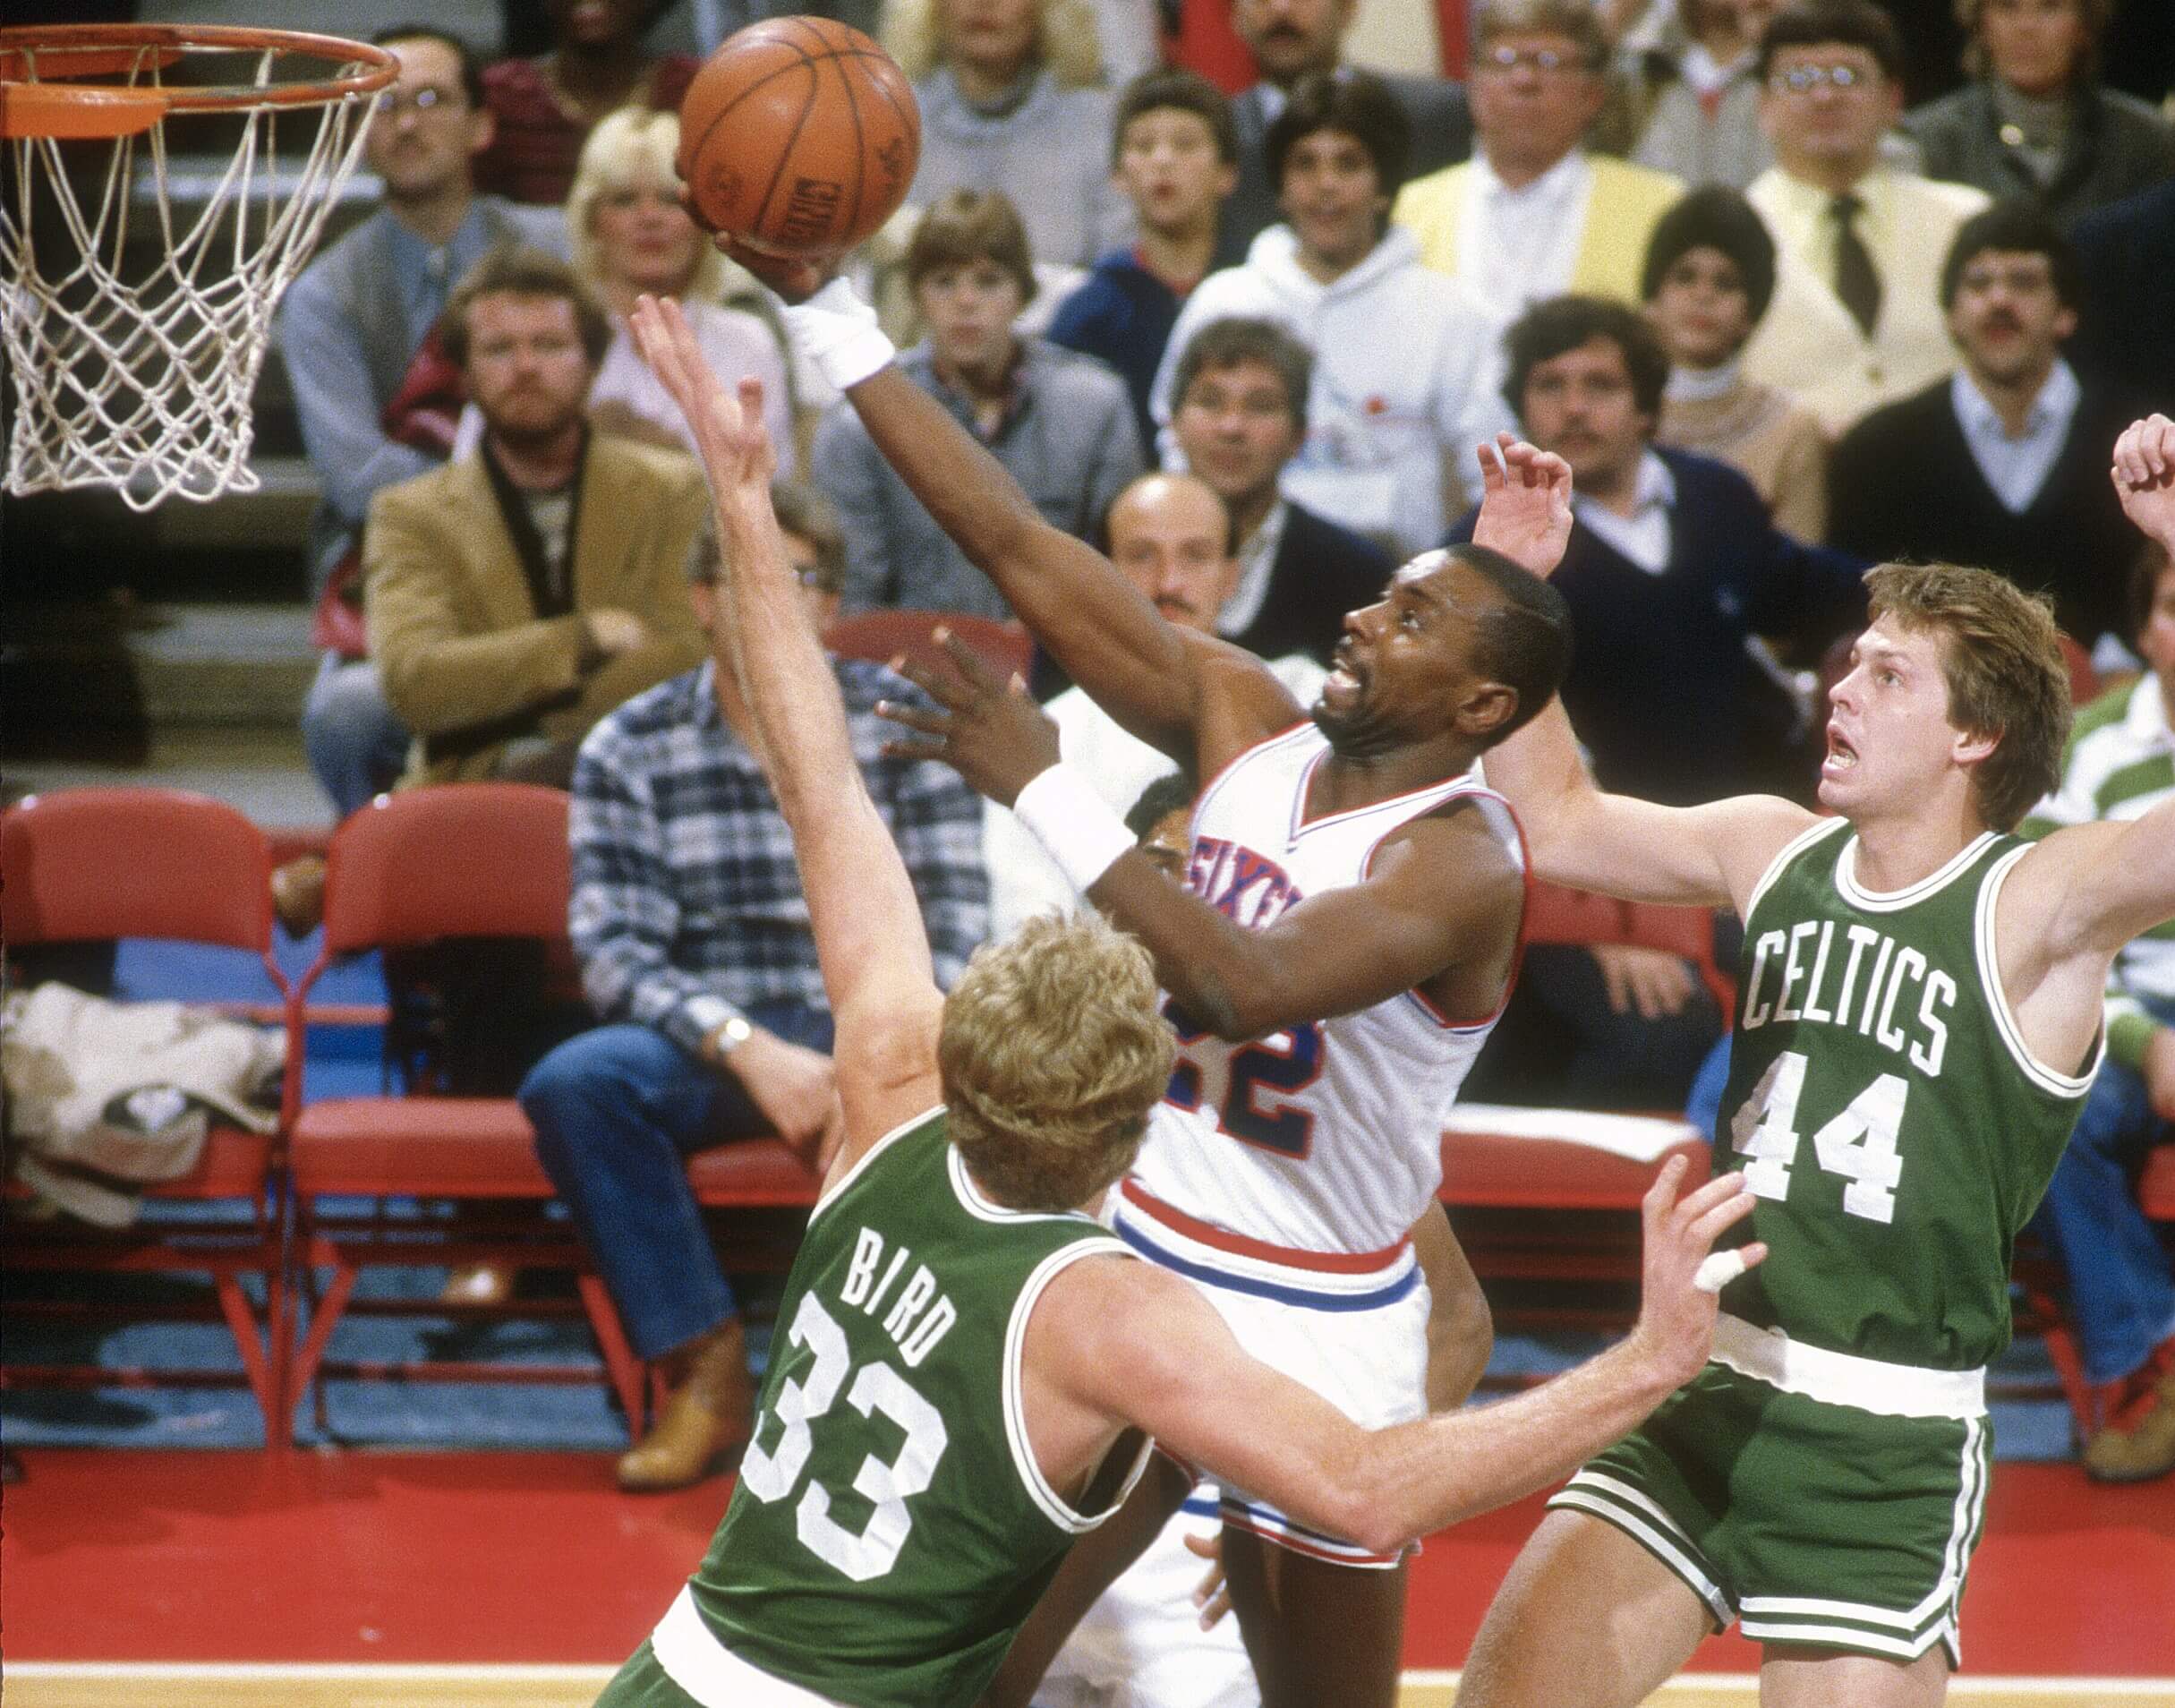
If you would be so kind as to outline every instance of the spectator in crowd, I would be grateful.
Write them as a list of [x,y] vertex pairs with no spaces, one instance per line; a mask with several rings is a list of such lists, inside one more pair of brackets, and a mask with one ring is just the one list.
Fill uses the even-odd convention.
[[[1130,484],[1112,507],[1108,520],[1109,558],[1169,621],[1197,633],[1210,634],[1239,577],[1227,510],[1213,489],[1190,474],[1152,474]],[[1063,755],[1116,811],[1126,810],[1149,783],[1175,771],[1170,758],[1129,732],[1076,687],[1051,699],[1045,709],[1058,726]],[[1032,914],[1077,906],[1077,893],[1038,842],[1006,807],[988,807],[985,847],[991,884],[993,935],[1002,937]],[[1270,661],[1273,669],[1301,705],[1311,705],[1326,671],[1314,659],[1301,652]]]
[[[819,1171],[835,1120],[831,1022],[788,829],[752,748],[754,723],[735,668],[715,537],[703,534],[687,560],[695,619],[712,640],[710,660],[623,705],[589,733],[575,768],[570,829],[574,876],[569,923],[586,994],[602,1025],[560,1046],[532,1070],[518,1096],[535,1130],[537,1151],[605,1279],[636,1354],[662,1363],[669,1396],[650,1432],[618,1463],[618,1485],[632,1491],[679,1488],[707,1474],[721,1451],[748,1434],[752,1397],[743,1325],[684,1172],[688,1153],[732,1139],[774,1132]],[[981,802],[943,767],[884,757],[889,728],[873,713],[879,698],[912,699],[916,691],[879,665],[833,658],[858,762],[921,901],[939,983],[949,986],[985,935],[988,892],[980,858]],[[836,612],[844,565],[836,521],[804,490],[780,486],[774,496],[784,538],[819,631]]]
[[[903,371],[945,405],[1020,482],[1052,524],[1085,539],[1094,536],[1115,495],[1142,471],[1142,459],[1124,383],[1098,362],[1013,331],[1013,322],[1034,292],[1028,235],[1010,201],[995,192],[960,191],[945,197],[917,226],[907,253],[906,276],[929,336],[899,359]],[[1009,619],[1011,610],[990,581],[970,565],[876,449],[850,406],[842,399],[825,414],[811,453],[814,479],[841,516],[849,551],[844,599],[848,610],[905,606]]]
[[[587,402],[592,427],[670,449],[695,450],[684,417],[641,358],[627,327],[636,296],[644,292],[678,298],[711,364],[720,373],[760,378],[781,480],[795,475],[791,388],[780,338],[760,315],[723,303],[727,262],[680,205],[674,162],[678,139],[678,115],[627,107],[605,117],[585,142],[566,212],[574,264],[584,283],[611,314],[612,337]],[[464,414],[455,454],[472,452],[482,432],[481,416],[472,405]]]
[[1313,356],[1292,333],[1272,320],[1229,319],[1206,325],[1181,348],[1171,387],[1173,461],[1197,475],[1222,500],[1230,520],[1239,576],[1215,619],[1215,633],[1266,659],[1302,653],[1325,667],[1343,632],[1344,613],[1378,601],[1395,564],[1384,548],[1282,495],[1280,478],[1308,437]]
[[1047,332],[1052,342],[1104,360],[1125,380],[1133,401],[1144,455],[1152,455],[1156,440],[1149,394],[1181,303],[1211,267],[1218,209],[1234,181],[1237,146],[1228,99],[1212,84],[1190,71],[1152,71],[1128,86],[1120,98],[1113,141],[1113,175],[1136,211],[1138,242],[1101,257],[1087,279],[1059,306]]
[[501,777],[566,786],[578,740],[603,713],[699,658],[700,639],[678,577],[705,508],[704,481],[689,459],[588,431],[583,407],[611,334],[608,317],[566,264],[537,251],[494,250],[458,286],[445,312],[444,342],[485,423],[477,454],[380,491],[371,506],[363,551],[369,646],[393,707],[417,737],[406,777],[412,784]]
[[1656,221],[1683,193],[1680,181],[1649,168],[1588,151],[1583,141],[1605,101],[1608,43],[1590,0],[1480,0],[1474,12],[1471,95],[1478,141],[1472,160],[1408,184],[1397,201],[1395,218],[1417,236],[1423,262],[1456,278],[1499,331],[1533,303],[1570,290],[1634,303],[1642,260]]
[[[2068,1311],[2100,1420],[2082,1456],[2088,1474],[2107,1482],[2143,1481],[2175,1470],[2175,1283],[2167,1252],[2138,1205],[2131,1180],[2146,1148],[2169,1141],[2175,1112],[2175,935],[2163,928],[2134,941],[2116,958],[2107,1003],[2107,1054],[2034,1221],[2065,1272]],[[2139,559],[2132,581],[2135,643],[2150,670],[2080,711],[2066,752],[2060,784],[2024,824],[2025,834],[2042,834],[2065,824],[2137,816],[2175,792],[2175,561],[2162,545]]]
[[1750,479],[1778,526],[1802,540],[1820,541],[1827,534],[1826,438],[1814,416],[1773,388],[1744,379],[1739,357],[1769,307],[1775,286],[1775,247],[1759,217],[1736,191],[1711,184],[1689,193],[1658,226],[1647,258],[1642,287],[1648,315],[1671,363],[1656,441],[1729,463]]
[[1094,15],[1083,0],[896,0],[886,21],[886,44],[913,84],[921,108],[921,158],[909,199],[914,208],[933,209],[959,190],[1002,193],[1026,223],[1031,252],[1040,260],[1081,269],[1132,236],[1131,215],[1093,143],[1112,134],[1113,99],[1104,87]]
[[1270,318],[1286,325],[1316,352],[1307,440],[1283,475],[1285,488],[1340,524],[1410,554],[1430,547],[1466,500],[1456,476],[1471,470],[1470,448],[1506,423],[1491,389],[1490,338],[1484,320],[1420,262],[1412,235],[1388,223],[1388,210],[1403,179],[1410,139],[1403,110],[1378,78],[1348,70],[1301,81],[1269,130],[1268,151],[1286,218],[1256,237],[1245,265],[1210,275],[1181,309],[1152,399],[1159,421],[1170,417],[1177,356],[1198,330],[1226,317]]
[[[1281,184],[1268,167],[1267,132],[1298,83],[1309,75],[1333,73],[1342,64],[1343,43],[1357,14],[1359,0],[1232,0],[1231,18],[1258,73],[1258,80],[1235,96],[1232,107],[1239,144],[1239,175],[1235,190],[1223,208],[1215,251],[1216,266],[1233,266],[1243,260],[1255,236],[1281,218]],[[1472,149],[1472,123],[1463,90],[1454,82],[1434,77],[1377,73],[1405,113],[1411,139],[1409,172],[1428,174],[1466,159]]]
[[[1574,525],[1562,566],[1552,578],[1569,603],[1581,644],[1561,691],[1602,789],[1681,807],[1743,792],[1805,796],[1815,781],[1807,717],[1754,639],[1762,636],[1806,663],[1864,616],[1863,561],[1779,533],[1748,479],[1719,461],[1651,444],[1668,373],[1668,358],[1638,312],[1602,299],[1569,296],[1535,306],[1511,330],[1506,391],[1527,440],[1568,461],[1574,474]],[[1452,537],[1470,538],[1470,515]]]
[[[278,310],[278,339],[307,455],[320,488],[307,548],[312,595],[347,628],[360,630],[360,536],[370,501],[381,488],[437,468],[447,458],[459,394],[430,334],[455,283],[494,245],[525,241],[563,243],[557,209],[528,211],[473,191],[473,161],[492,137],[493,117],[482,105],[480,63],[462,38],[415,23],[381,31],[373,39],[399,60],[397,81],[383,93],[365,144],[365,162],[383,184],[384,205],[315,260],[294,282]],[[390,785],[404,764],[410,735],[387,702],[374,665],[362,656],[358,632],[342,650],[327,649],[303,712],[303,733],[311,767],[341,818]],[[317,892],[322,863],[312,858],[287,880]]]
[[2099,45],[2112,13],[2113,0],[1961,0],[1958,10],[1973,36],[1965,61],[1974,81],[1910,113],[1903,125],[1920,149],[1927,176],[1975,185],[1998,200],[2035,196],[2065,231],[2085,212],[2135,193],[2175,175],[2175,132],[2144,100],[2104,88],[2099,81]]
[[558,206],[567,201],[584,143],[593,127],[609,114],[627,106],[661,113],[676,113],[697,66],[684,55],[653,60],[645,51],[642,40],[650,24],[668,8],[669,0],[547,0],[553,47],[542,56],[500,60],[483,72],[483,98],[497,122],[494,136],[476,165],[479,187],[517,201]]
[[2082,385],[2060,350],[2077,325],[2077,278],[2072,252],[2045,213],[2029,201],[2010,201],[1966,221],[1944,260],[1940,297],[1959,362],[1955,371],[1906,398],[1874,412],[1838,442],[1831,463],[1832,540],[1840,547],[1874,559],[1954,561],[1992,568],[2028,589],[2051,594],[2061,628],[2089,650],[2111,642],[2118,664],[2129,627],[2121,571],[2136,543],[2106,473],[2114,443],[2130,417],[2120,398]]
[[[1810,710],[1795,699],[1761,635],[1812,658],[1864,614],[1861,566],[1778,533],[1749,481],[1720,461],[1651,445],[1669,360],[1638,312],[1608,300],[1567,295],[1536,306],[1511,329],[1506,392],[1529,440],[1570,462],[1575,483],[1574,529],[1555,583],[1567,601],[1579,643],[1560,695],[1588,744],[1593,771],[1604,790],[1683,806],[1744,791],[1805,795],[1814,782]],[[1554,945],[1529,949],[1519,986],[1476,1073],[1474,1096],[1609,1107],[1679,1106],[1724,1021],[1688,961],[1650,948]],[[1470,540],[1474,517],[1467,517],[1452,537]]]
[[1780,0],[1681,0],[1675,15],[1659,27],[1653,45],[1625,55],[1626,81],[1633,91],[1637,138],[1632,159],[1693,185],[1719,184],[1742,191],[1773,163],[1773,152],[1760,123],[1761,82],[1757,69],[1759,36]]
[[1773,234],[1781,258],[1776,300],[1745,352],[1747,374],[1791,394],[1838,434],[1876,406],[1911,393],[1947,370],[1949,349],[1935,289],[1942,254],[1963,221],[1989,204],[1983,191],[1931,181],[1886,163],[1881,144],[1902,109],[1901,49],[1893,22],[1872,0],[1794,0],[1768,25],[1758,64],[1764,87],[1763,116],[1778,160],[1746,192]]
[[2081,281],[2080,329],[2072,354],[2085,380],[2126,391],[2150,411],[2175,405],[2175,179],[2085,216],[2074,230]]

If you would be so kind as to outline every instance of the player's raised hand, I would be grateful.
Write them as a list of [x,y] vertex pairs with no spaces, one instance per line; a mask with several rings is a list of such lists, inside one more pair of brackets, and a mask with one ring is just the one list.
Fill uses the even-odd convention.
[[2136,526],[2171,553],[2175,553],[2175,422],[2164,414],[2155,414],[2133,423],[2119,438],[2113,452],[2112,478],[2124,511]]
[[978,793],[1010,807],[1028,783],[1061,759],[1057,728],[1028,694],[1023,679],[1017,674],[1003,683],[956,636],[939,628],[934,636],[949,656],[951,669],[934,670],[902,659],[892,665],[938,704],[934,710],[891,701],[879,702],[877,714],[920,733],[922,739],[900,739],[886,743],[885,753],[899,757],[937,760],[953,767]]
[[[1721,1175],[1680,1198],[1677,1191],[1688,1164],[1680,1154],[1668,1159],[1642,1200],[1643,1274],[1641,1311],[1633,1337],[1679,1385],[1699,1372],[1711,1351],[1719,1287],[1728,1279],[1702,1269],[1719,1234],[1751,1212],[1756,1201],[1737,1173]],[[1758,1264],[1768,1254],[1764,1243],[1753,1243],[1718,1255],[1715,1262],[1737,1274]]]
[[1542,451],[1506,431],[1477,448],[1483,485],[1483,500],[1475,526],[1474,543],[1497,551],[1536,576],[1546,578],[1560,561],[1571,534],[1573,477],[1569,465],[1557,454]]
[[709,366],[677,301],[644,294],[638,296],[630,321],[639,353],[688,421],[712,482],[721,492],[731,487],[760,487],[766,495],[777,459],[763,419],[762,382],[749,375],[739,380],[737,397]]

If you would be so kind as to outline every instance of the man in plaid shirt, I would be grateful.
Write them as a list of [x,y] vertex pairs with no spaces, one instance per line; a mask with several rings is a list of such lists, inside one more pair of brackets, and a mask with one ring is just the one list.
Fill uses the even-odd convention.
[[[742,1324],[683,1171],[687,1153],[730,1138],[775,1132],[815,1165],[835,1139],[831,1023],[789,833],[747,741],[754,726],[716,627],[721,611],[716,545],[704,538],[689,564],[697,617],[713,642],[712,662],[627,701],[584,739],[573,778],[571,933],[588,998],[605,1024],[558,1047],[531,1072],[518,1096],[536,1131],[539,1158],[571,1208],[639,1355],[663,1361],[670,1397],[652,1431],[618,1464],[621,1488],[660,1490],[696,1482],[748,1430],[752,1400]],[[988,930],[980,799],[945,767],[883,756],[889,727],[873,714],[876,701],[916,693],[884,668],[833,658],[856,749],[873,797],[904,858],[922,906],[939,980],[947,988]],[[775,503],[817,627],[835,614],[845,556],[836,524],[811,493],[780,486]]]

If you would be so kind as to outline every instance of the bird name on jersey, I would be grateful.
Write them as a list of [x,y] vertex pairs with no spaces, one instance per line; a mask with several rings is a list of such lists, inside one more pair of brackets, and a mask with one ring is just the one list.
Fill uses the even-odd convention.
[[1755,940],[1739,1027],[1745,1033],[1778,1023],[1816,1023],[1847,1029],[1907,1059],[1928,1078],[1939,1075],[1949,1035],[1943,1013],[1953,1010],[1959,988],[1949,974],[1930,964],[1922,952],[1862,923],[1812,918],[1763,933]]
[[892,1287],[913,1257],[905,1245],[890,1245],[877,1231],[865,1225],[857,1230],[854,1253],[839,1292],[840,1302],[874,1320],[882,1310],[881,1327],[898,1346],[900,1356],[908,1368],[917,1368],[956,1323],[959,1312],[948,1294],[938,1293],[939,1280],[926,1266],[917,1262],[904,1285],[893,1295]]
[[1223,839],[1196,836],[1187,870],[1187,888],[1244,929],[1260,929],[1269,925],[1304,897],[1296,884],[1276,863],[1237,843]]

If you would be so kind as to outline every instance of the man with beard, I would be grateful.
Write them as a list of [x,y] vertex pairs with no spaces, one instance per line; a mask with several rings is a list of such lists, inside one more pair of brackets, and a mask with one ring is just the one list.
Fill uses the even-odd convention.
[[564,263],[538,251],[506,250],[489,254],[457,288],[447,310],[443,340],[486,424],[478,454],[382,491],[371,505],[363,550],[369,647],[391,706],[417,738],[405,778],[411,783],[499,778],[567,784],[579,738],[621,701],[699,662],[704,649],[684,588],[684,562],[705,512],[703,480],[684,457],[587,431],[583,406],[610,335],[608,319]]
[[2111,449],[2128,418],[2113,397],[2081,383],[2060,349],[2077,328],[2077,266],[2067,241],[2033,203],[2000,203],[1966,222],[1948,253],[1941,276],[1941,303],[1961,363],[1955,372],[1869,416],[1838,443],[1830,465],[1833,542],[1866,557],[1982,564],[2027,589],[2051,594],[2061,628],[2089,649],[2128,635],[2123,568],[2136,547],[2105,472]]
[[[816,266],[729,247],[800,304],[786,312],[798,346],[843,392],[875,448],[1076,683],[1135,735],[1212,782],[1197,810],[1185,890],[1141,860],[1112,860],[1132,841],[1117,814],[1064,764],[997,790],[1075,884],[1149,949],[1179,1038],[1179,1063],[1134,1169],[1113,1197],[1113,1226],[1144,1257],[1192,1277],[1245,1347],[1366,1424],[1388,1424],[1425,1412],[1427,1292],[1407,1234],[1440,1186],[1442,1118],[1502,1005],[1516,963],[1525,883],[1515,822],[1472,775],[1477,757],[1548,703],[1568,659],[1569,625],[1553,591],[1479,546],[1422,554],[1396,573],[1380,602],[1352,613],[1310,720],[1263,662],[1215,638],[1173,626],[1098,553],[1048,522],[1001,465],[901,370],[866,305]],[[1326,1533],[1234,1487],[1223,1504],[1232,1599],[1267,1700],[1390,1705],[1397,1689],[1404,1594],[1403,1552]],[[1184,1498],[1190,1476],[1166,1463],[1107,1538],[1076,1550],[1044,1613],[1012,1647],[995,1700],[1022,1702],[1068,1624]],[[900,721],[941,732],[942,717],[901,710]]]

